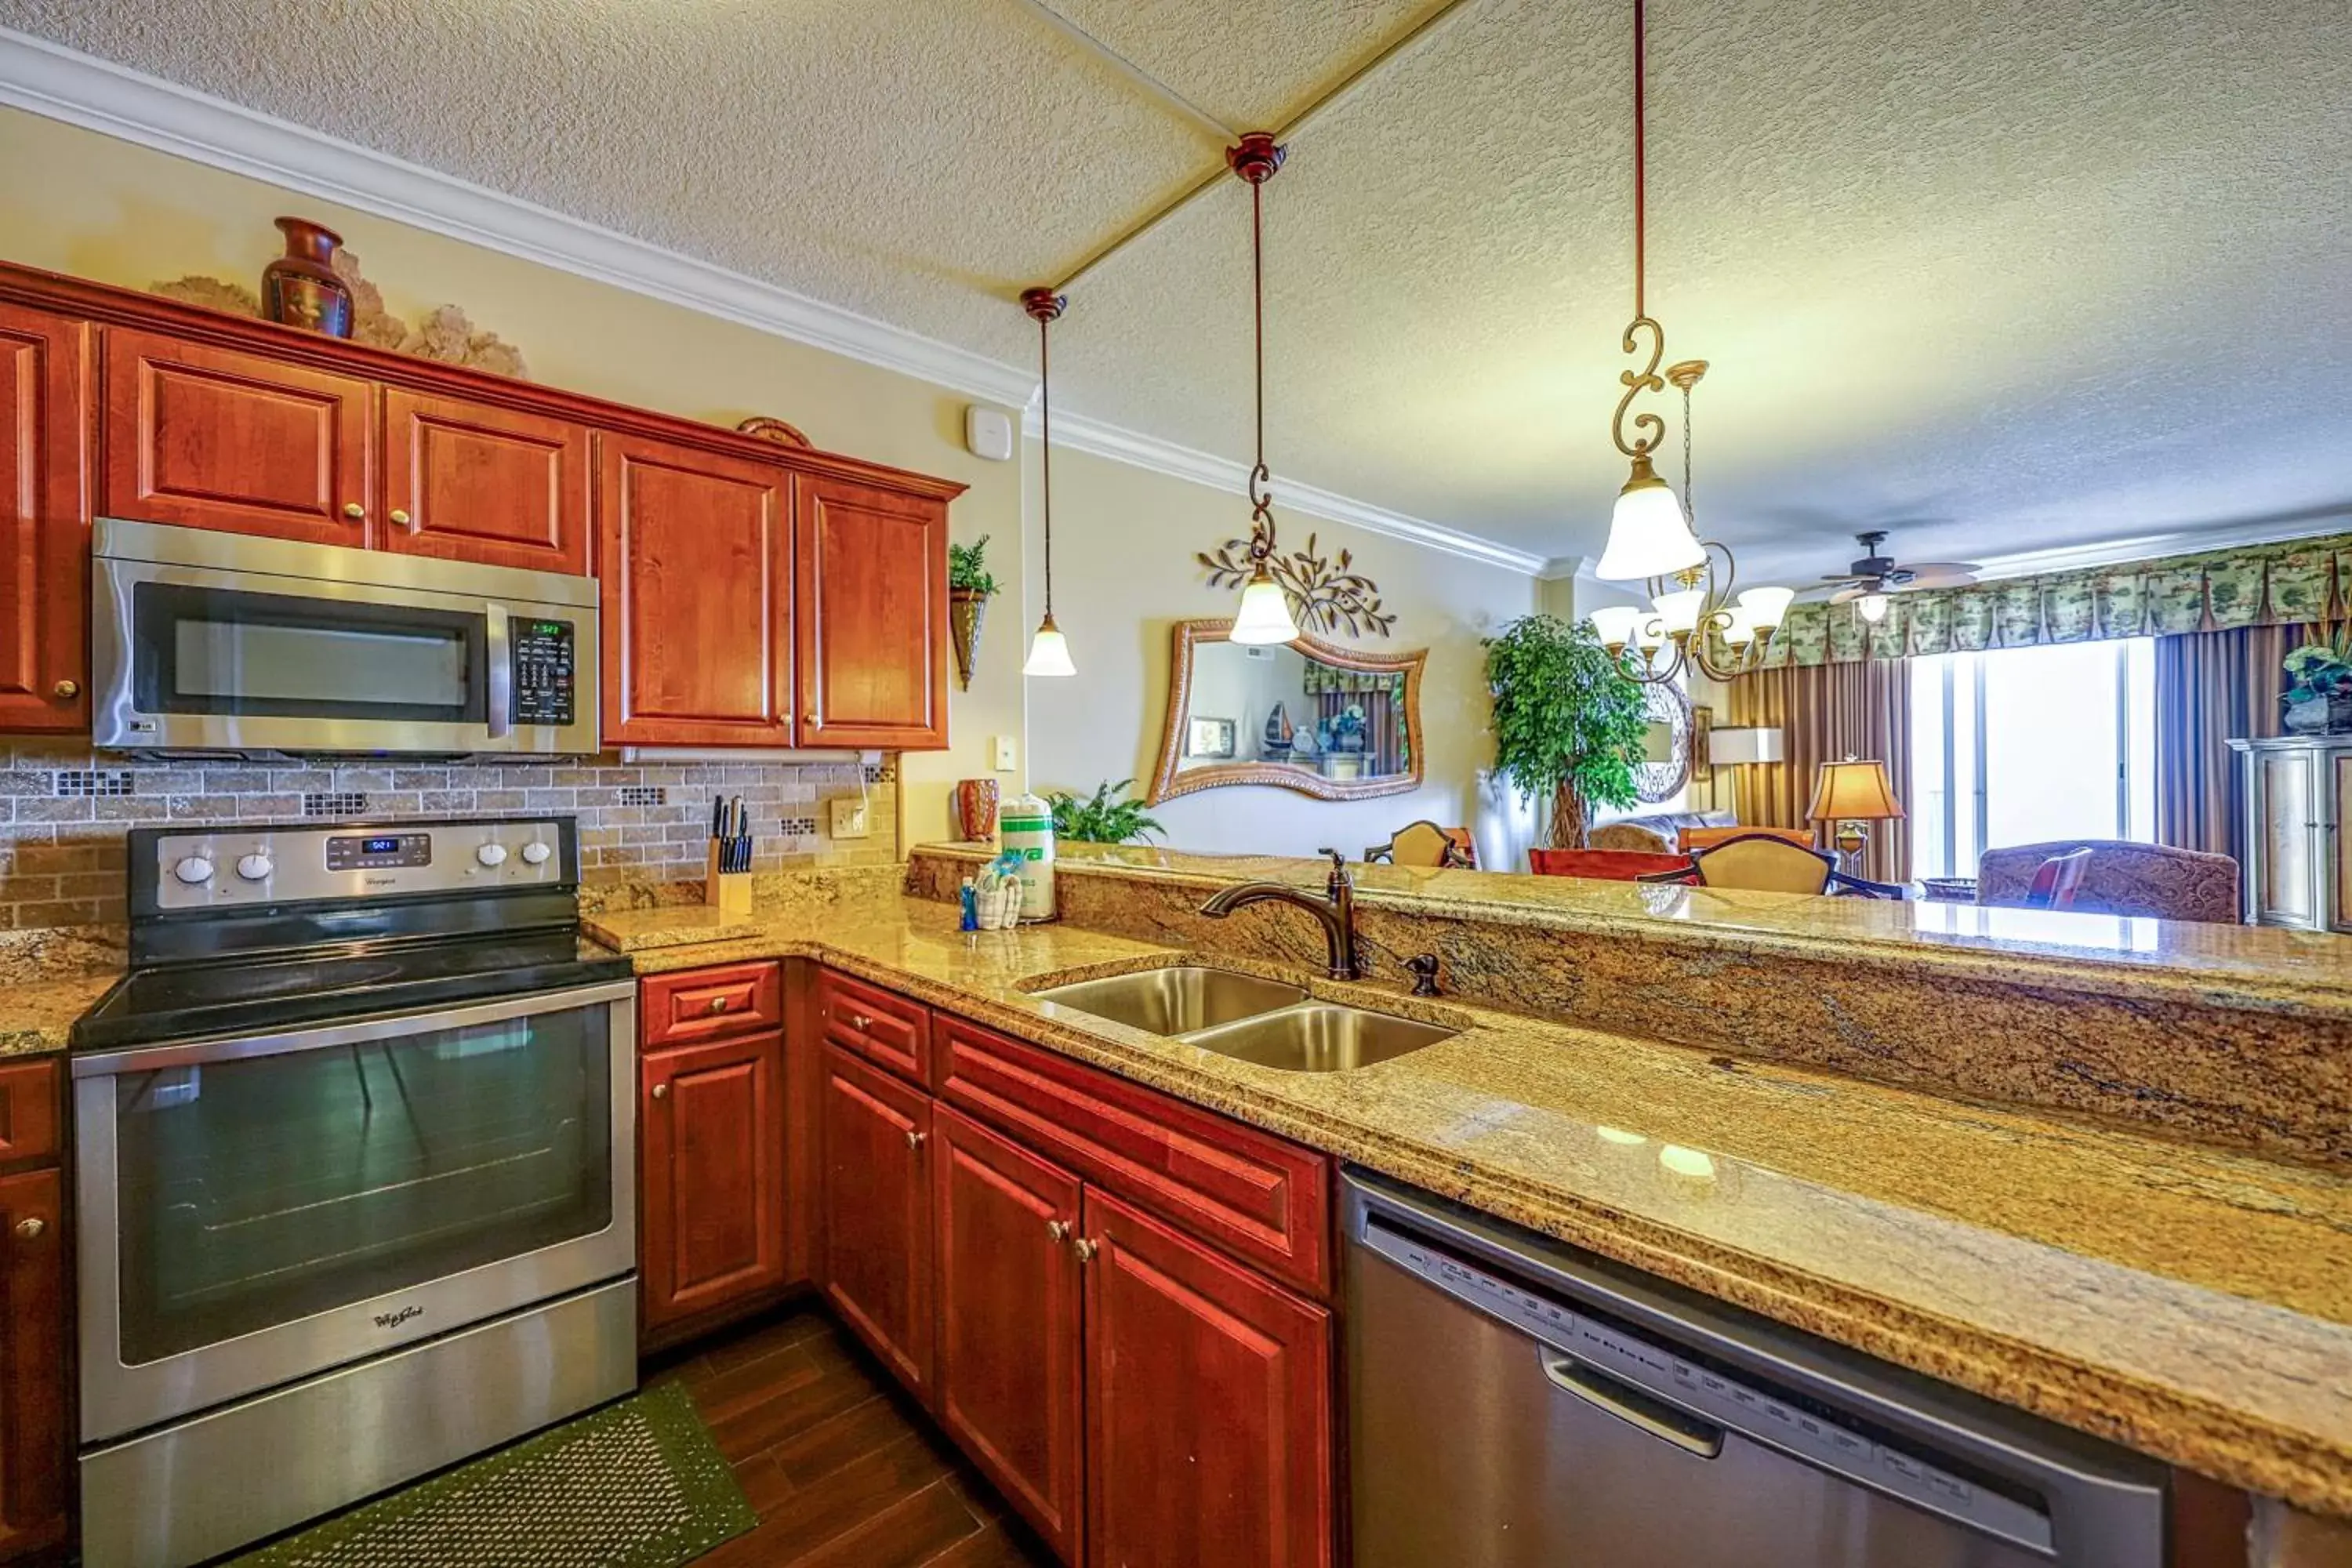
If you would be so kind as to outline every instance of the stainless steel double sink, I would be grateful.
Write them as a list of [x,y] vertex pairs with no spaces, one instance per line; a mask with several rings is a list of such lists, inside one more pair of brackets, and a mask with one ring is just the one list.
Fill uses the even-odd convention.
[[1175,965],[1054,987],[1035,993],[1038,1000],[1267,1067],[1296,1071],[1322,1072],[1348,1070],[1394,1058],[1454,1036],[1455,1029],[1310,997],[1304,987],[1282,981],[1200,965]]

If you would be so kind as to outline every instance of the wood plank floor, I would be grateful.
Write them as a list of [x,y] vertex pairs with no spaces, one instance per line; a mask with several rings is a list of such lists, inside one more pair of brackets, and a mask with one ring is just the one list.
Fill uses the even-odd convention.
[[756,1529],[698,1560],[698,1568],[803,1565],[814,1568],[1044,1568],[1055,1561],[877,1366],[828,1319],[813,1308],[800,1306],[717,1342],[706,1342],[647,1367],[647,1382],[683,1381],[761,1521]]

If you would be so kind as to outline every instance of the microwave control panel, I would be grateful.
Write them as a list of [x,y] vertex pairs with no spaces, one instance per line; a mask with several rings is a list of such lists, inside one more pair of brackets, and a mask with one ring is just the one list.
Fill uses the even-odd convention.
[[520,724],[567,727],[574,723],[575,626],[571,621],[517,617],[509,623],[513,722]]

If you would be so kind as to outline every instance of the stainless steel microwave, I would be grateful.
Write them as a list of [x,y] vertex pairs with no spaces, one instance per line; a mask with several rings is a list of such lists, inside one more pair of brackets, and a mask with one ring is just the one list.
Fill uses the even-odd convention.
[[586,754],[598,750],[598,587],[593,579],[101,518],[94,530],[92,638],[93,744],[113,750],[239,752]]

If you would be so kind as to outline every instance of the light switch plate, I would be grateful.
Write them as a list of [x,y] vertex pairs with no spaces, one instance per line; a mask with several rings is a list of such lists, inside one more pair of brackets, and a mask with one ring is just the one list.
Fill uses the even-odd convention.
[[997,736],[992,738],[992,771],[1003,773],[1016,771],[1017,766],[1016,742],[1013,736]]
[[831,837],[836,840],[864,838],[870,836],[870,825],[867,801],[845,799],[833,802],[831,807]]

